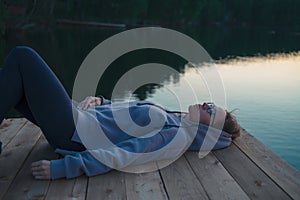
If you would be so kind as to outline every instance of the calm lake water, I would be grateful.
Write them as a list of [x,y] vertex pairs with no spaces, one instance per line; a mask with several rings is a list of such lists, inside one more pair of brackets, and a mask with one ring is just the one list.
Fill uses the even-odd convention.
[[[244,128],[262,142],[268,147],[296,168],[300,170],[300,106],[300,52],[296,54],[280,54],[267,57],[255,57],[239,59],[226,60],[221,64],[216,64],[217,69],[223,79],[227,101],[227,110],[240,109],[234,112],[243,128]],[[165,105],[169,105],[168,108],[175,109],[180,109],[175,105],[171,104],[177,100],[173,97],[173,91],[183,97],[188,89],[182,86],[182,80],[187,79],[193,85],[199,86],[199,98],[204,101],[210,101],[210,96],[204,84],[199,83],[202,78],[193,70],[188,70],[180,77],[178,82],[174,83],[167,83],[164,87],[156,89],[147,99]],[[196,102],[190,102],[186,99],[185,105]]]
[[[289,31],[259,30],[254,31],[244,30],[224,30],[196,28],[177,29],[197,40],[217,62],[215,66],[223,81],[226,97],[227,110],[240,109],[235,113],[242,126],[272,150],[300,171],[300,90],[300,53],[289,53],[300,51],[300,35]],[[28,45],[37,50],[47,62],[62,82],[69,94],[71,94],[73,83],[78,69],[85,56],[98,44],[107,38],[124,30],[116,29],[110,29],[71,27],[52,27],[48,29],[38,29],[11,33],[8,39],[0,44],[2,56],[0,54],[0,64],[11,48],[17,45]],[[201,77],[201,73],[193,68],[188,67],[185,60],[171,53],[151,49],[147,49],[128,53],[113,62],[99,82],[97,92],[110,99],[112,89],[120,77],[129,70],[139,65],[152,62],[161,63],[172,67],[180,73],[166,76],[158,85],[147,85],[136,90],[131,98],[154,101],[170,109],[179,109],[174,93],[183,100],[185,110],[189,104],[194,103],[192,99],[187,97],[187,90],[182,82],[187,79],[193,86],[197,88],[196,92],[199,100],[204,101],[210,100],[210,94]],[[117,101],[124,100],[130,95],[125,91],[117,96]],[[201,69],[211,69],[205,66]],[[278,53],[271,56],[270,53]],[[9,115],[15,116],[15,112]]]

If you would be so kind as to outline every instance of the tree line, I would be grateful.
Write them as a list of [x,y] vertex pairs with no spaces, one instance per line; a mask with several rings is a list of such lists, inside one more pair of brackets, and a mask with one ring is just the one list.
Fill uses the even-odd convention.
[[78,20],[93,20],[105,22],[109,22],[146,25],[150,24],[169,25],[208,25],[231,26],[255,27],[260,26],[264,27],[268,26],[277,27],[292,27],[299,30],[300,18],[298,12],[300,5],[300,0],[183,0],[125,0],[91,0],[87,1],[81,0],[32,0],[34,1],[12,0],[8,1],[0,0],[0,26],[3,24],[4,16],[7,12],[4,11],[5,8],[16,5],[22,6],[26,8],[25,16],[26,15],[32,18],[55,19],[60,18]]

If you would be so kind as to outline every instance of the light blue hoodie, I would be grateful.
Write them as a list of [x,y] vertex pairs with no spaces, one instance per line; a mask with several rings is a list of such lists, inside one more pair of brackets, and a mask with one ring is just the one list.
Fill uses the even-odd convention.
[[[180,156],[184,151],[189,150],[199,151],[200,150],[210,150],[209,147],[204,147],[204,138],[213,144],[212,149],[218,149],[226,147],[231,144],[231,135],[223,131],[215,138],[211,138],[214,136],[207,135],[208,129],[214,131],[219,131],[202,124],[198,124],[182,119],[180,115],[174,113],[166,110],[150,102],[144,101],[139,101],[123,103],[115,103],[111,104],[111,101],[107,100],[102,97],[102,105],[85,110],[78,110],[77,130],[73,134],[72,141],[82,143],[86,146],[88,150],[80,152],[70,151],[62,149],[56,149],[56,152],[66,156],[62,159],[54,160],[51,161],[51,179],[65,178],[73,178],[85,174],[88,176],[92,176],[105,173],[113,169],[123,170],[123,168],[147,163],[163,159],[171,159]],[[94,131],[96,126],[100,127],[106,138],[114,145],[109,147],[102,139],[94,140],[90,147],[86,142],[86,138],[98,133]],[[127,117],[121,117],[117,122],[115,112],[121,116],[128,114],[132,121]],[[162,122],[161,126],[156,126],[157,123],[150,123],[156,120]],[[140,156],[132,158],[132,154]],[[133,125],[132,120],[136,126]],[[172,146],[169,148],[165,147]]]

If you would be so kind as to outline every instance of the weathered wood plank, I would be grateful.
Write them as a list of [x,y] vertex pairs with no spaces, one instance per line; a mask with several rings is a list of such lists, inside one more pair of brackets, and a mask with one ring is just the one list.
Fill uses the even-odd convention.
[[279,199],[281,200],[286,199],[290,199],[290,197],[280,188],[265,174],[261,171],[259,167],[254,163],[242,152],[233,144],[227,148],[221,150],[217,150],[213,152],[221,163],[232,176],[236,180],[240,186],[247,194],[251,199],[263,199],[261,200],[270,199],[274,200]]
[[85,199],[87,187],[88,179],[86,176],[82,176],[75,179],[71,179],[67,180],[67,179],[56,180],[51,182],[49,189],[47,193],[46,200],[54,200],[61,199],[65,200],[70,199],[83,200]]
[[105,174],[89,178],[87,195],[87,199],[90,200],[98,199],[113,200],[117,199],[120,200],[126,199],[126,190],[124,177],[124,173],[119,171],[114,171],[114,170],[110,172]]
[[49,185],[50,181],[35,180],[31,174],[31,170],[30,169],[31,163],[39,160],[46,159],[52,159],[56,158],[56,156],[52,149],[49,145],[44,137],[42,136],[34,147],[28,158],[25,162],[20,171],[16,177],[13,181],[9,189],[4,198],[8,200],[16,199],[20,200],[24,199],[44,199]]
[[125,177],[126,189],[127,199],[136,199],[151,200],[155,199],[156,200],[165,200],[167,199],[167,195],[164,189],[163,184],[158,171],[154,172],[139,174],[125,173]]
[[33,146],[35,145],[41,134],[40,129],[33,124],[28,122],[18,133],[16,137],[4,148],[1,156],[0,157],[0,200],[6,192],[16,175],[19,170],[22,166],[24,161],[32,149]]
[[295,169],[265,146],[255,138],[246,131],[244,129],[242,132],[242,136],[233,142],[254,162],[269,176],[284,190],[294,199],[300,199],[300,172]]
[[234,141],[233,145],[228,148],[211,153],[203,159],[198,159],[197,152],[188,152],[174,163],[158,172],[139,174],[131,174],[115,171],[102,175],[89,178],[82,176],[76,179],[51,181],[42,181],[34,180],[30,172],[30,164],[36,160],[45,159],[52,159],[57,157],[41,135],[39,128],[24,119],[5,120],[0,127],[0,139],[3,143],[4,148],[0,160],[0,199],[116,199],[229,199],[300,199],[300,173],[289,165],[247,132],[243,131],[241,137]]
[[86,197],[87,187],[88,181],[88,177],[86,176],[82,176],[77,178],[76,179],[76,183],[74,185],[72,192],[72,196],[73,198],[71,199],[78,199],[78,200],[82,199],[84,200]]
[[202,185],[203,185],[204,189],[211,200],[227,199],[234,200],[249,199],[247,195],[225,169],[212,153],[209,153],[208,155],[201,159],[198,156],[198,152],[186,152],[185,155],[187,159]]
[[16,119],[8,119],[4,120],[0,126],[0,140],[2,143],[2,148],[5,148],[9,142],[13,139],[21,128],[26,124],[27,120],[24,118],[20,118]]
[[162,178],[166,188],[168,196],[171,200],[174,199],[190,199],[188,200],[195,199],[199,199],[203,200],[208,199],[208,198],[202,186],[193,172],[191,168],[187,162],[184,156],[182,156],[177,160],[170,165],[160,170]]

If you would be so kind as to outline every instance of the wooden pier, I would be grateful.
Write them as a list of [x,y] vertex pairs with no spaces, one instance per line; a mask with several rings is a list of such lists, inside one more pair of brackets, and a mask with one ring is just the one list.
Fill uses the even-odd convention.
[[14,200],[29,199],[89,199],[93,200],[98,199],[104,200],[109,199],[115,200],[124,199],[132,200],[139,199],[147,199],[151,200],[168,199],[174,200],[181,199],[187,200],[194,199],[214,200],[227,199],[260,199],[264,200],[287,199],[300,199],[300,173],[280,158],[251,135],[244,130],[241,137],[236,140],[229,148],[211,152],[204,159],[198,159],[198,152],[187,152],[179,159],[167,167],[154,172],[141,174],[131,174],[114,170],[106,174],[88,178],[84,176],[74,179],[67,180],[43,181],[34,180],[30,172],[30,163],[42,159],[53,159],[58,158],[42,135],[40,129],[25,119],[6,119],[0,126],[0,139],[3,144],[3,151],[0,157],[0,199]]

